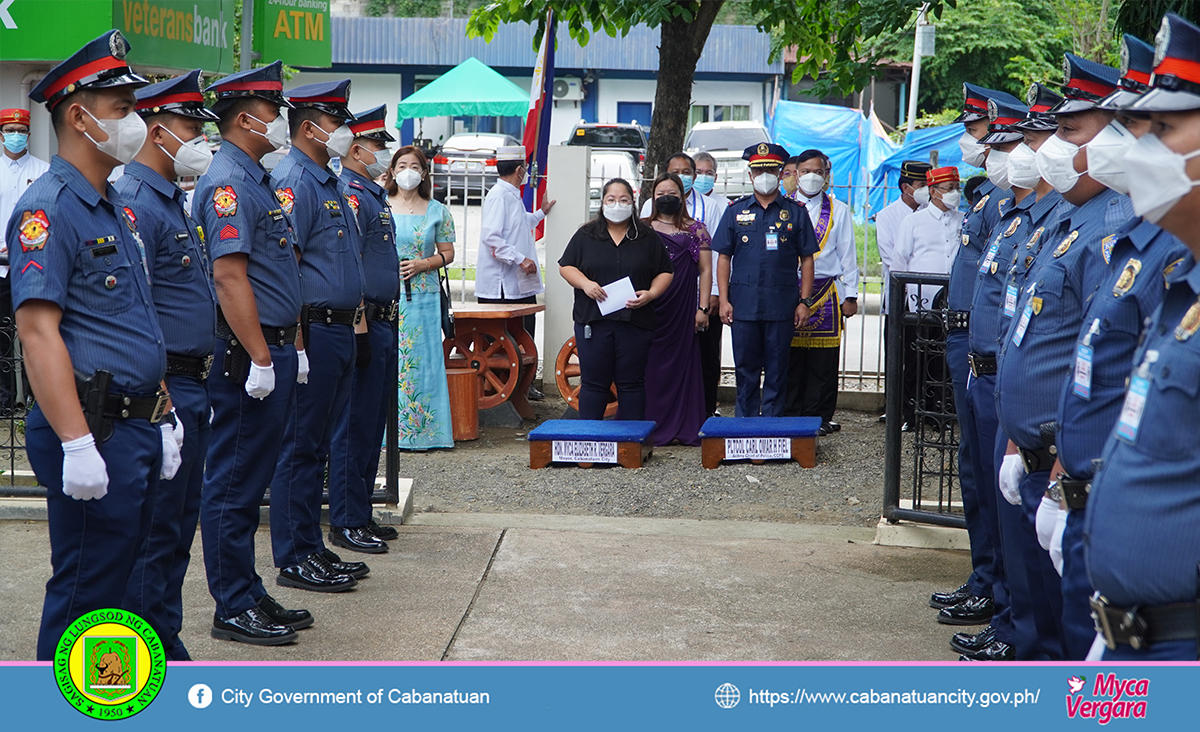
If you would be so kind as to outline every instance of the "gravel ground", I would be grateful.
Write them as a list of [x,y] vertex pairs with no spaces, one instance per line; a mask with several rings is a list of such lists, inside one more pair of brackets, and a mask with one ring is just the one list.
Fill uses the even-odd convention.
[[[531,513],[761,521],[874,526],[879,518],[882,504],[884,461],[884,425],[877,422],[877,414],[838,411],[842,431],[818,440],[817,468],[806,470],[794,462],[727,463],[712,471],[701,468],[700,447],[670,446],[656,448],[642,469],[553,467],[535,471],[528,468],[529,449],[526,434],[535,424],[527,421],[522,429],[482,428],[480,440],[458,443],[454,449],[401,454],[400,475],[414,479],[414,509],[419,512]],[[548,396],[544,402],[536,403],[537,423],[562,416],[564,402]]]

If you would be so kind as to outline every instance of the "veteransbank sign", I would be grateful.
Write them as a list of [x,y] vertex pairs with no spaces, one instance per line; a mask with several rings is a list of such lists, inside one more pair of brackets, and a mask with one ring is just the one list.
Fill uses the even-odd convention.
[[233,55],[235,36],[234,0],[0,0],[0,60],[59,61],[71,55],[85,43],[110,29],[118,29],[126,36],[132,49],[128,58],[131,65],[180,69],[202,68],[207,72],[228,73],[234,72]]

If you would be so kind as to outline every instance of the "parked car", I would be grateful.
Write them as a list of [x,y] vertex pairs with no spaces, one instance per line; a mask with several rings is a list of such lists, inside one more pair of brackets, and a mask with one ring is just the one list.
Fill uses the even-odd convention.
[[443,202],[452,196],[459,195],[482,198],[498,180],[496,165],[496,151],[498,147],[518,146],[522,143],[510,135],[495,133],[464,133],[451,136],[442,147],[441,151],[432,160],[431,180],[434,198]]
[[765,127],[757,122],[738,121],[734,122],[705,122],[696,124],[689,133],[684,146],[687,153],[692,154],[703,151],[712,155],[717,165],[717,182],[714,190],[732,199],[748,195],[753,191],[746,164],[742,159],[744,149],[758,142],[774,142]]
[[647,136],[642,127],[636,124],[594,124],[581,122],[575,126],[564,145],[587,145],[594,149],[621,150],[631,153],[638,165],[644,162],[647,145]]
[[593,217],[598,213],[601,205],[601,194],[604,183],[614,178],[623,178],[630,182],[637,190],[638,182],[636,178],[638,165],[632,153],[624,150],[601,150],[593,150],[591,155],[590,178],[589,215]]

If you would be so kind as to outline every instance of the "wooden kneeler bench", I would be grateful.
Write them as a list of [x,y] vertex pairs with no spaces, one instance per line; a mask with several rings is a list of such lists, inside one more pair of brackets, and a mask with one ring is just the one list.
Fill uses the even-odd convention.
[[816,467],[816,445],[821,422],[820,417],[761,417],[739,418],[713,417],[706,420],[700,432],[702,439],[702,466],[713,470],[724,460],[749,460],[756,465],[771,459],[795,460],[804,468]]
[[649,441],[655,425],[653,421],[557,420],[548,420],[529,433],[531,470],[543,468],[554,462],[575,464],[580,467],[591,467],[596,464],[616,464],[626,468],[640,468],[653,449]]

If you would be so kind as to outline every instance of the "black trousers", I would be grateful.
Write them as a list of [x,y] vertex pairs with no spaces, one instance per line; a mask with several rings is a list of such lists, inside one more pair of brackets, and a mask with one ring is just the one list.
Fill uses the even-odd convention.
[[602,420],[607,406],[611,385],[616,383],[618,404],[617,419],[641,421],[645,415],[645,375],[649,352],[654,338],[654,331],[641,328],[627,321],[598,320],[590,323],[591,337],[586,337],[585,324],[575,323],[575,335],[581,373],[581,388],[579,398],[579,414],[581,419]]
[[[481,304],[536,304],[536,295],[532,295],[527,297],[518,299],[504,298],[487,298],[477,297],[477,302]],[[526,331],[532,339],[534,336],[536,325],[536,315],[528,315],[523,318],[523,324]],[[549,344],[544,344],[543,351]],[[553,353],[557,356],[557,350]]]
[[838,393],[838,365],[841,348],[820,348],[790,347],[787,386],[787,397],[784,416],[818,416],[825,422],[831,422],[836,409]]
[[702,332],[698,335],[705,403],[705,417],[713,415],[717,407],[717,396],[721,373],[722,338],[724,326],[720,319],[717,308],[713,308],[709,315],[707,330]]

